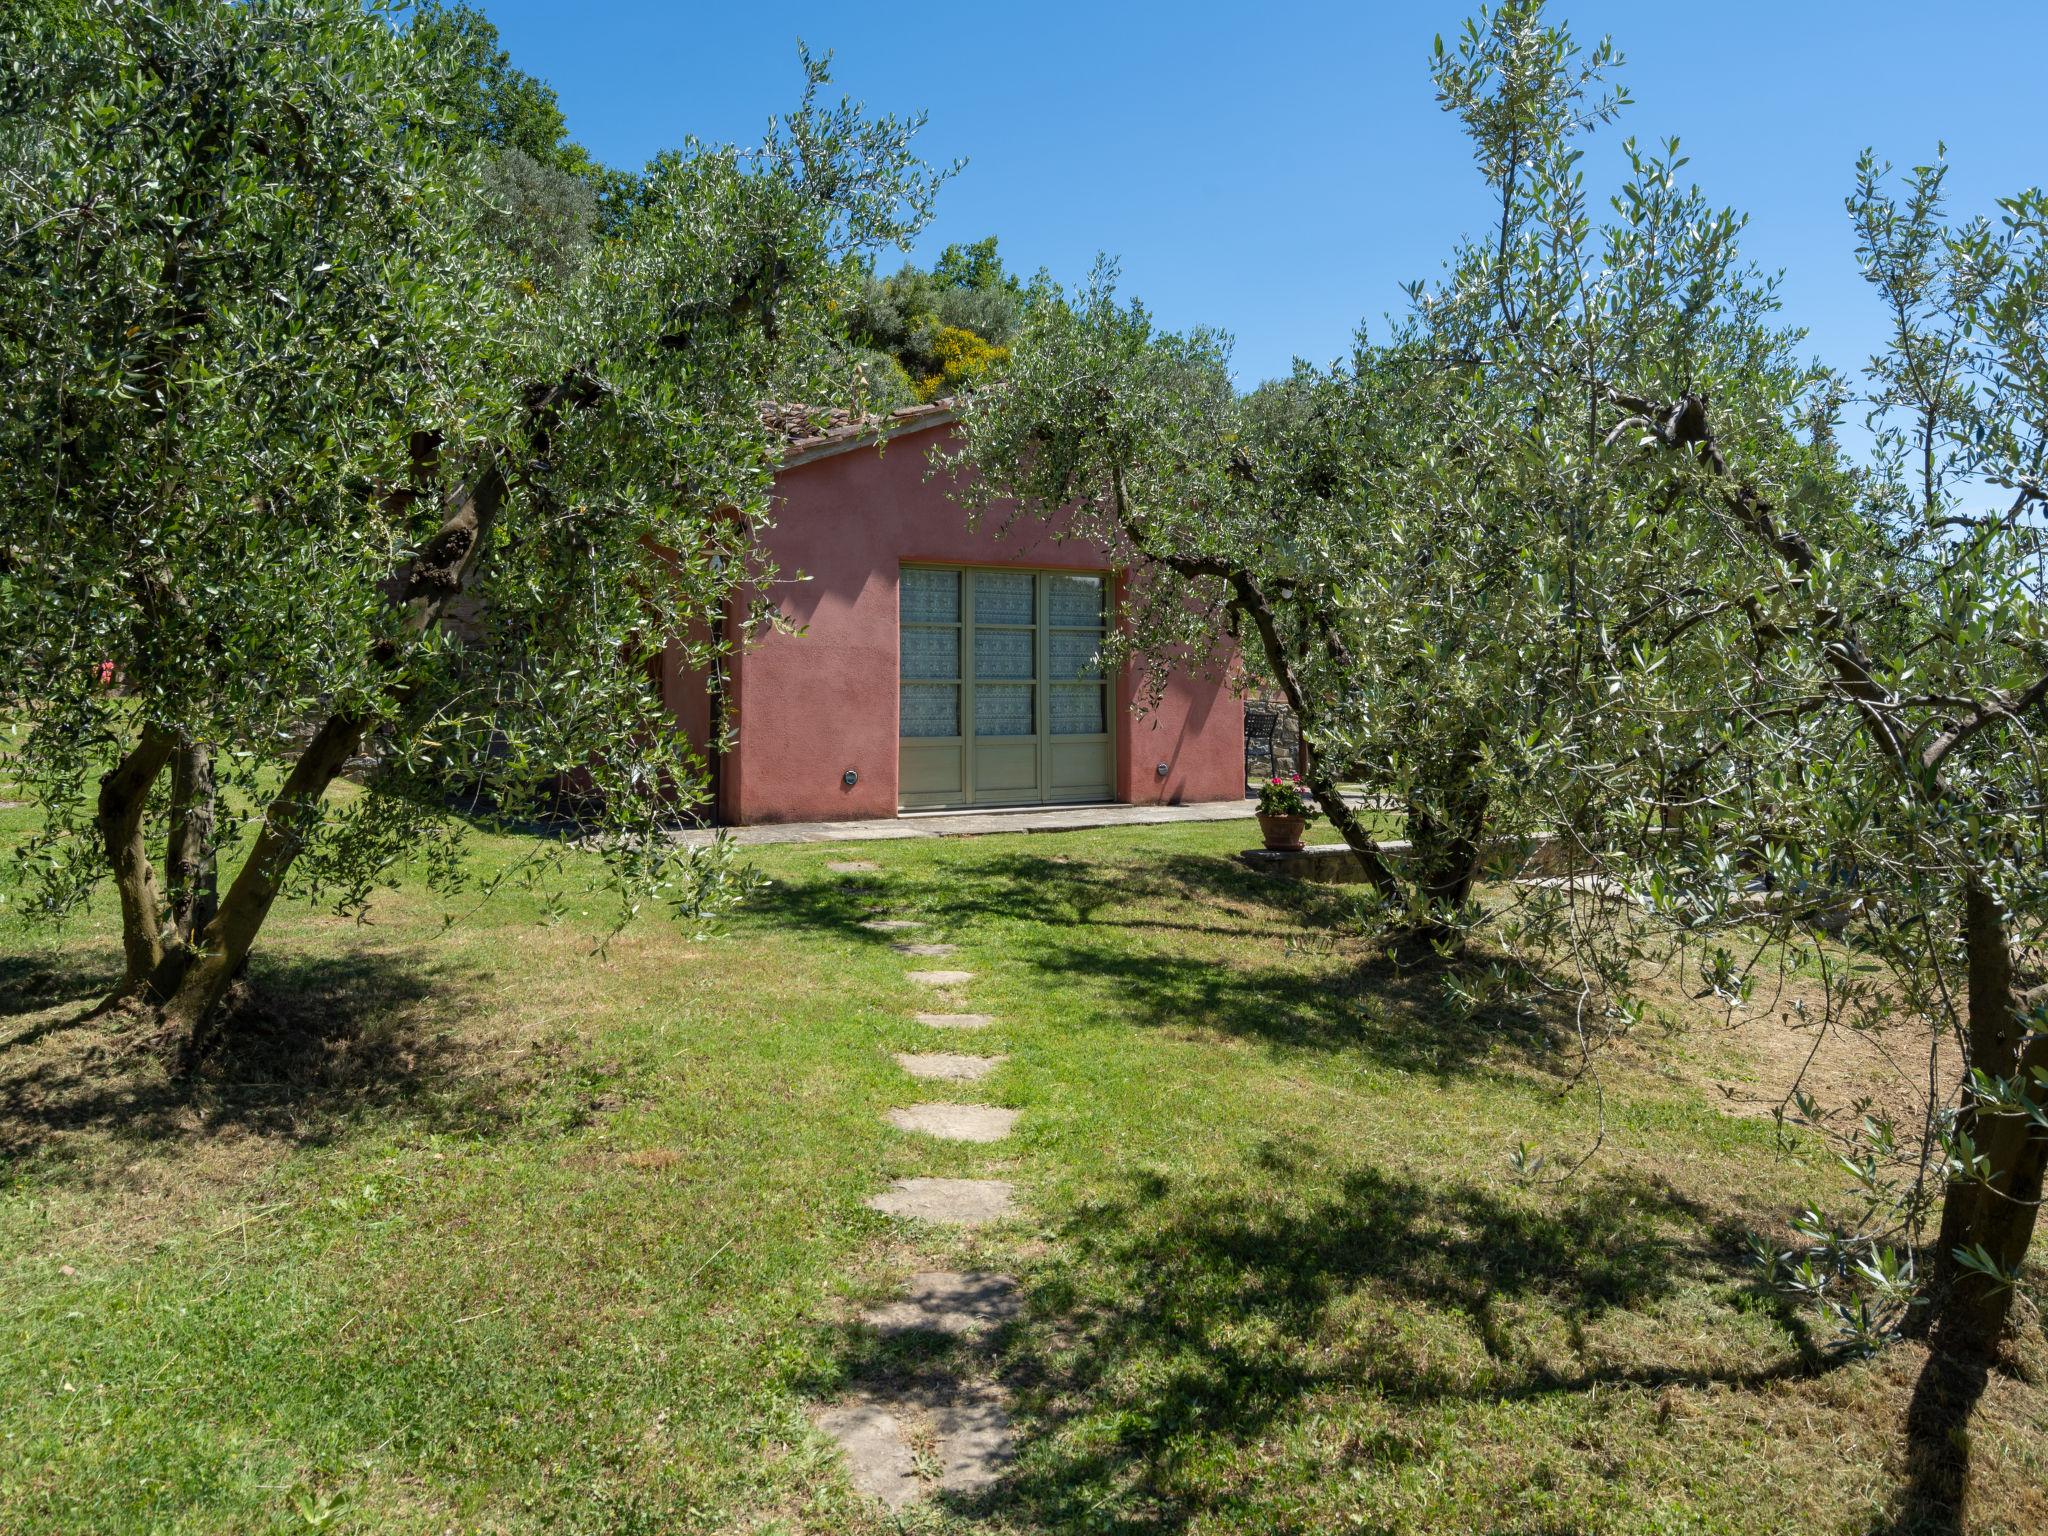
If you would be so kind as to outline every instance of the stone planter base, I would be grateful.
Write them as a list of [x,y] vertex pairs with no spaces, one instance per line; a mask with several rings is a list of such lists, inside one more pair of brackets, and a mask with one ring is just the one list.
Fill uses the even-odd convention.
[[[1365,874],[1347,845],[1336,843],[1301,848],[1252,850],[1237,855],[1241,861],[1256,871],[1318,883],[1337,884],[1364,883]],[[1522,878],[1568,874],[1573,869],[1563,844],[1545,834],[1524,841],[1494,840],[1486,848],[1482,873],[1485,878]],[[1413,851],[1406,839],[1388,839],[1379,843],[1382,855],[1397,872]]]
[[1348,846],[1336,843],[1285,850],[1265,849],[1244,851],[1237,857],[1255,872],[1323,884],[1364,883],[1365,875],[1357,859]]

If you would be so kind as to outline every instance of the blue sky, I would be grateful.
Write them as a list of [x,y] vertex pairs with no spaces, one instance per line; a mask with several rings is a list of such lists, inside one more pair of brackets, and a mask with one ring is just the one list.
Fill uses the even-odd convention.
[[[519,65],[557,87],[573,134],[604,160],[631,167],[686,136],[749,140],[797,91],[796,38],[834,51],[837,84],[878,111],[928,110],[927,156],[971,162],[947,190],[919,254],[993,233],[1012,267],[1077,280],[1101,251],[1121,259],[1125,285],[1170,326],[1212,324],[1233,333],[1241,385],[1285,371],[1296,354],[1324,361],[1343,353],[1354,327],[1402,307],[1401,280],[1434,274],[1454,240],[1483,219],[1482,196],[1455,123],[1435,106],[1426,68],[1432,36],[1453,33],[1471,8],[1460,4],[1067,4],[953,6],[665,3],[660,0],[481,0]],[[1696,177],[1714,199],[1749,211],[1748,254],[1784,274],[1788,317],[1811,330],[1814,350],[1838,366],[1856,366],[1878,340],[1882,322],[1859,279],[1842,202],[1862,145],[1907,166],[1948,145],[1955,208],[1988,211],[1994,198],[2048,178],[2037,78],[2048,43],[2048,0],[1883,0],[1644,6],[1603,1],[1554,6],[1583,42],[1610,32],[1629,60],[1624,75],[1637,102],[1591,164],[1591,185],[1605,194],[1619,137],[1681,135]]]

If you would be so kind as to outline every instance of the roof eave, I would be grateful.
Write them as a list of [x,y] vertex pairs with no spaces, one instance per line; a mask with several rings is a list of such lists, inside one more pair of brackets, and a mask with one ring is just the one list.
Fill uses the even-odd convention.
[[779,467],[785,470],[876,444],[893,438],[952,424],[958,420],[957,410],[948,410],[922,413],[904,420],[879,422],[855,432],[792,444]]

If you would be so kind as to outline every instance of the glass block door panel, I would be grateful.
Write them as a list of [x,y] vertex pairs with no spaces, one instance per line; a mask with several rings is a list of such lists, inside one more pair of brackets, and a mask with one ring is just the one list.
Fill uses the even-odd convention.
[[1046,576],[1048,625],[1047,642],[1048,669],[1051,686],[1048,703],[1048,733],[1053,738],[1106,738],[1108,731],[1107,683],[1100,655],[1106,624],[1106,595],[1103,577],[1056,574]]
[[900,705],[900,736],[911,738],[952,738],[962,734],[958,684],[939,685],[907,682],[902,685]]
[[939,623],[958,624],[961,620],[961,573],[957,571],[906,568],[901,571],[900,592],[900,616],[903,623]]
[[1029,680],[1035,678],[1035,632],[1030,629],[986,629],[977,624],[974,640],[975,666],[974,675],[977,680],[1002,681]]
[[1036,621],[1036,580],[1033,573],[1016,571],[976,571],[974,575],[974,620],[977,626],[990,625],[1033,626]]
[[913,569],[901,571],[899,653],[899,736],[906,738],[957,738],[961,735],[962,637],[960,572]]
[[1054,630],[1049,633],[1048,645],[1051,680],[1058,682],[1093,681],[1101,679],[1103,675],[1099,655],[1102,638],[1098,631],[1078,632]]
[[960,668],[968,632],[959,572],[910,568],[902,570],[897,599],[902,624],[897,627],[897,738],[897,805],[957,805],[967,799],[967,738],[965,734],[965,676]]
[[1048,585],[1048,622],[1055,627],[1102,629],[1104,621],[1104,581],[1100,576],[1051,575],[1046,578]]
[[975,690],[975,735],[979,738],[1032,738],[1037,734],[1035,715],[1035,688],[1029,685],[996,685],[977,683]]
[[965,735],[966,680],[962,669],[967,630],[961,571],[905,568],[899,572],[899,806],[939,806],[962,803],[968,798],[969,744]]
[[899,645],[900,748],[899,801],[907,809],[1099,801],[1112,796],[1114,745],[1110,731],[1108,680],[1101,653],[1106,633],[1108,588],[1099,575],[1007,569],[905,569],[901,571]]
[[1082,685],[1054,684],[1050,694],[1050,733],[1054,736],[1089,736],[1105,734],[1107,729],[1103,686],[1094,684]]
[[906,626],[902,631],[900,649],[900,677],[905,680],[938,680],[957,681],[960,677],[960,636],[957,628],[914,627]]

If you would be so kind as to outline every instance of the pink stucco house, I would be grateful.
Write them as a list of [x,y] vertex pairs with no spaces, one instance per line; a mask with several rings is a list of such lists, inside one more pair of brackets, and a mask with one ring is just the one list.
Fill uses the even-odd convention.
[[1055,538],[1052,526],[1016,521],[1003,533],[970,527],[944,478],[928,476],[928,453],[953,424],[945,401],[868,420],[837,420],[823,431],[797,413],[785,418],[791,441],[776,487],[775,523],[763,540],[782,576],[769,594],[800,633],[776,633],[731,659],[723,685],[686,671],[672,651],[661,669],[662,696],[679,727],[702,745],[720,708],[729,711],[737,742],[714,766],[717,819],[726,824],[878,818],[950,809],[1114,802],[1161,804],[1243,799],[1244,708],[1225,680],[1176,674],[1159,708],[1139,714],[1133,677],[1103,674],[1094,657],[1120,578],[1114,560],[1090,543]]

